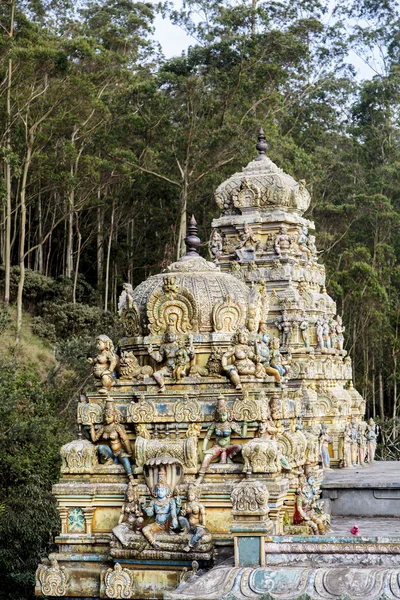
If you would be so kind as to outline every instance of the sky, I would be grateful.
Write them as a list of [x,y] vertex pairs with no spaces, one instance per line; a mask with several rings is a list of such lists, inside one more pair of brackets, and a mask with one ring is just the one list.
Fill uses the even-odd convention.
[[[164,19],[160,14],[157,14],[154,24],[155,28],[154,39],[159,42],[166,58],[170,58],[174,56],[178,56],[191,45],[195,45],[196,41],[185,33],[185,31],[178,26],[172,24],[168,18]],[[372,78],[376,73],[365,64],[365,62],[352,51],[349,52],[349,60],[355,67],[357,71],[357,79],[359,80]],[[178,9],[182,7],[182,0],[173,0],[174,8]]]

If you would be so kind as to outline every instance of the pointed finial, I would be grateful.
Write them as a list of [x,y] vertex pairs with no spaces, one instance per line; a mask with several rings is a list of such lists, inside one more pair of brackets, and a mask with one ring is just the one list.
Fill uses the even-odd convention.
[[256,145],[256,149],[258,150],[259,156],[254,159],[256,160],[262,160],[265,158],[267,147],[268,149],[264,132],[262,128],[261,127],[259,133],[258,138],[258,142]]
[[187,252],[186,253],[185,258],[194,258],[199,256],[197,249],[200,245],[201,241],[197,234],[198,232],[197,223],[193,214],[189,222],[188,229],[188,234],[185,239],[185,243],[187,248]]

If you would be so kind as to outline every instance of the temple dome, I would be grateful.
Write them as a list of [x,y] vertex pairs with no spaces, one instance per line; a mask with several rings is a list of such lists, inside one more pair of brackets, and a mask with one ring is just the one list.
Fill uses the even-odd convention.
[[263,131],[261,129],[257,146],[260,155],[253,160],[240,172],[236,173],[220,185],[215,192],[215,200],[223,214],[244,214],[250,210],[258,209],[262,211],[270,211],[274,206],[290,212],[296,212],[302,214],[308,207],[311,200],[310,195],[305,186],[304,180],[298,182],[282,170],[264,154],[267,147]]
[[221,271],[217,265],[199,256],[196,249],[200,242],[197,236],[196,222],[192,216],[186,243],[189,252],[178,261],[168,266],[164,272],[150,277],[131,291],[124,301],[120,301],[120,313],[127,335],[162,335],[170,326],[178,333],[233,333],[237,329],[246,325],[251,291],[246,284],[232,275]]

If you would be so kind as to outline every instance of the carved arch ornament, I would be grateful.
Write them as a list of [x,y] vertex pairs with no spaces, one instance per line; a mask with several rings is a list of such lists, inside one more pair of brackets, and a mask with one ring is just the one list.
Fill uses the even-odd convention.
[[212,313],[212,318],[213,332],[233,333],[238,329],[244,326],[245,323],[246,309],[243,303],[235,302],[231,295],[227,295],[226,298],[215,304]]
[[115,563],[114,570],[110,568],[106,572],[104,580],[106,597],[116,599],[131,599],[134,595],[135,588],[133,574],[127,569],[123,569],[119,563]]
[[156,289],[150,297],[147,304],[147,313],[150,333],[155,335],[164,333],[168,327],[173,327],[176,332],[180,334],[197,331],[198,327],[198,308],[193,294],[185,288],[178,289],[175,278],[167,275],[164,279],[163,290]]
[[40,565],[37,574],[37,578],[41,587],[41,591],[45,596],[60,597],[65,596],[68,591],[68,581],[65,569],[65,567],[60,567],[56,559],[53,559],[50,566]]
[[130,308],[124,310],[121,315],[121,318],[125,332],[129,336],[138,336],[142,335],[142,329],[141,324],[140,313],[138,307],[135,302]]

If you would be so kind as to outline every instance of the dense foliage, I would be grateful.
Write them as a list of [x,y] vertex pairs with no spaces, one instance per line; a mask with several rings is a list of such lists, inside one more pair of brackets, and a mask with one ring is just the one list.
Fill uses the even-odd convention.
[[[314,199],[307,216],[316,222],[321,260],[327,265],[328,289],[343,314],[347,332],[347,349],[354,360],[356,384],[367,400],[367,412],[387,419],[384,436],[395,444],[399,427],[400,246],[399,221],[400,10],[396,0],[297,0],[199,0],[184,0],[182,9],[177,10],[167,1],[157,8],[192,36],[193,44],[181,56],[166,60],[152,37],[156,3],[121,0],[4,0],[0,6],[0,251],[2,293],[6,305],[17,303],[16,338],[21,339],[22,307],[31,314],[32,332],[53,346],[61,365],[37,378],[28,363],[17,358],[1,364],[0,472],[4,474],[0,494],[0,568],[5,586],[0,598],[28,598],[32,571],[56,524],[55,510],[47,493],[56,476],[58,448],[65,433],[57,415],[83,388],[86,375],[84,364],[93,331],[113,332],[118,295],[124,280],[136,284],[181,253],[188,211],[196,213],[203,241],[208,239],[211,217],[216,215],[213,194],[215,186],[254,157],[254,140],[260,124],[267,134],[269,157],[297,179],[305,179]],[[8,327],[9,313],[0,313],[0,331]],[[36,518],[30,509],[34,502],[45,507]],[[364,68],[357,78],[354,64]]]

